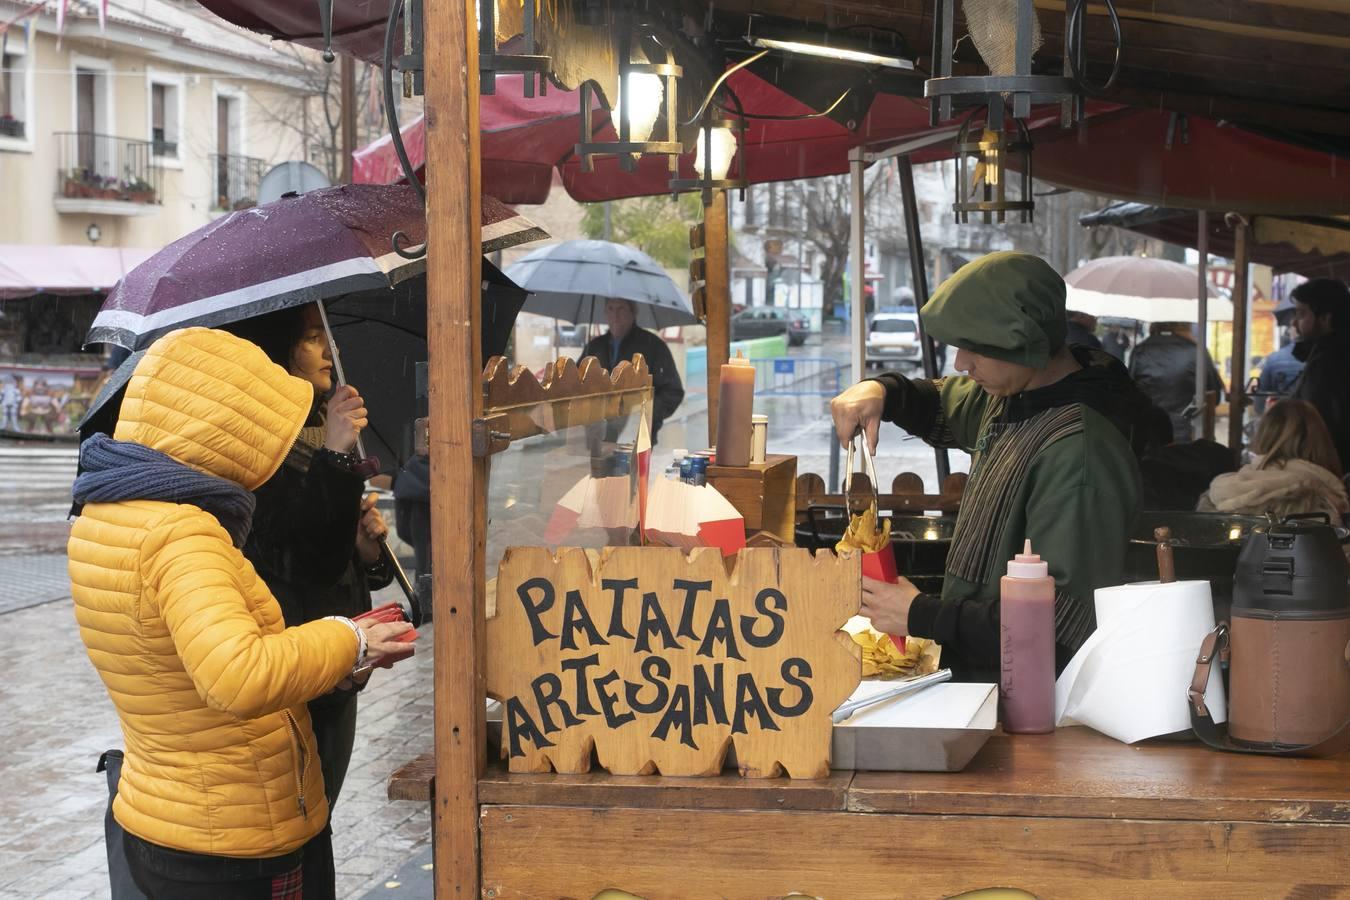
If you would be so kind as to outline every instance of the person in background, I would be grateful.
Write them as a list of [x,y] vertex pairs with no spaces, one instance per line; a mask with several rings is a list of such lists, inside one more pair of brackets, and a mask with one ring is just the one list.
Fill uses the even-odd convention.
[[1298,286],[1291,293],[1294,303],[1294,329],[1298,337],[1294,352],[1295,357],[1304,363],[1304,368],[1291,389],[1292,397],[1310,402],[1321,415],[1336,447],[1342,470],[1350,469],[1350,290],[1343,282],[1332,279],[1314,279]]
[[940,596],[922,593],[904,576],[895,585],[864,578],[862,612],[879,631],[934,639],[944,646],[944,660],[961,680],[998,681],[1000,656],[999,579],[1026,539],[1048,564],[1057,586],[1055,613],[1056,668],[1061,670],[1095,628],[1093,590],[1122,579],[1126,541],[1137,512],[1140,474],[1126,437],[1121,392],[1134,389],[1123,367],[1105,353],[1067,346],[1064,281],[1046,261],[1027,253],[999,252],[969,263],[944,282],[920,313],[927,333],[956,347],[955,368],[964,375],[928,380],[886,373],[853,386],[830,402],[836,435],[846,445],[859,430],[874,450],[883,419],[935,446],[957,447],[973,454],[970,478],[957,520]]
[[653,401],[651,436],[654,445],[663,422],[679,407],[685,393],[679,373],[670,350],[659,336],[636,325],[637,307],[632,301],[612,298],[606,302],[605,313],[609,329],[607,333],[594,338],[585,345],[581,357],[595,357],[605,369],[612,371],[619,362],[630,360],[634,354],[641,353],[645,359],[653,381]]
[[1131,349],[1131,339],[1120,325],[1111,325],[1107,329],[1102,342],[1104,350],[1124,364]]
[[[1172,422],[1173,439],[1178,442],[1188,441],[1194,438],[1191,420],[1184,413],[1195,403],[1196,345],[1189,323],[1164,322],[1151,324],[1149,337],[1136,346],[1130,358],[1129,371],[1142,392],[1168,413]],[[1206,390],[1222,392],[1223,387],[1217,369],[1206,350]]]
[[1329,431],[1317,410],[1305,401],[1287,398],[1272,405],[1262,418],[1251,448],[1257,459],[1237,471],[1216,477],[1197,505],[1198,511],[1263,516],[1271,511],[1280,517],[1305,513],[1326,513],[1334,524],[1339,524],[1350,509],[1340,461]]
[[407,460],[394,479],[393,488],[395,499],[395,527],[399,537],[413,548],[417,576],[431,573],[430,456],[414,455]]
[[1258,413],[1262,413],[1280,399],[1289,395],[1305,365],[1295,357],[1295,342],[1291,339],[1286,339],[1279,348],[1264,358],[1255,385],[1254,405]]
[[332,869],[314,861],[313,843],[326,833],[329,812],[307,704],[357,674],[369,662],[389,662],[413,651],[395,639],[409,628],[406,623],[362,624],[341,615],[286,628],[278,603],[241,551],[252,526],[256,491],[281,465],[313,407],[313,387],[272,363],[258,347],[220,331],[194,328],[171,332],[148,348],[128,383],[112,437],[96,433],[81,445],[82,472],[72,487],[78,510],[68,548],[72,599],[81,638],[117,712],[127,747],[112,805],[122,860],[138,890],[153,900],[299,900],[303,896],[334,896]]
[[1095,334],[1097,318],[1086,313],[1071,310],[1066,313],[1067,329],[1066,342],[1071,346],[1082,347],[1093,350],[1100,350],[1104,349],[1102,344]]

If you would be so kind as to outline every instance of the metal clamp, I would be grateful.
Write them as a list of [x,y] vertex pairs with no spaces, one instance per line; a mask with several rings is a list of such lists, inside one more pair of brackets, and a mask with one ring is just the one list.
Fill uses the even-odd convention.
[[846,473],[843,491],[849,511],[853,512],[852,491],[852,484],[854,473],[854,458],[855,446],[860,445],[867,474],[871,482],[873,502],[879,510],[880,505],[876,471],[872,457],[867,445],[865,436],[860,430],[848,444],[846,460]]
[[497,414],[486,418],[474,419],[471,424],[472,453],[475,458],[486,458],[509,448],[511,441],[511,435],[508,429],[508,417],[504,414]]

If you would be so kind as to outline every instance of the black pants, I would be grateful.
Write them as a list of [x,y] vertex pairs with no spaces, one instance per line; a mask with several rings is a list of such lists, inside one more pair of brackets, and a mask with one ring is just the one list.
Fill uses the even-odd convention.
[[[150,900],[271,900],[279,896],[298,896],[302,884],[304,899],[332,900],[335,896],[335,879],[330,830],[326,828],[300,850],[282,857],[263,859],[247,859],[216,857],[178,851],[158,846],[128,833],[123,838],[128,870],[138,889]],[[284,880],[295,893],[277,893]]]

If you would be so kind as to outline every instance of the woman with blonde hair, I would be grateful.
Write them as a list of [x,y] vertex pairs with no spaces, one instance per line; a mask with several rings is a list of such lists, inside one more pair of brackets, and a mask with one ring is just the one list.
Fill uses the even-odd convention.
[[1303,513],[1326,513],[1337,525],[1350,508],[1338,454],[1325,422],[1315,407],[1303,400],[1285,399],[1274,405],[1263,415],[1252,446],[1256,459],[1238,471],[1218,476],[1198,504],[1198,510],[1257,515],[1272,513],[1280,517]]

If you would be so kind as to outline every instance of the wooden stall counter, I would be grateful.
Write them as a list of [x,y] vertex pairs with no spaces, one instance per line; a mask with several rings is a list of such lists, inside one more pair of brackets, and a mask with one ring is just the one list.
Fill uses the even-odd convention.
[[789,455],[768,454],[764,463],[752,463],[744,467],[710,465],[707,471],[707,483],[717,489],[744,517],[747,532],[766,531],[791,544],[795,535],[796,501],[796,477],[797,457]]
[[[964,772],[951,774],[836,772],[823,781],[745,780],[731,774],[709,779],[509,774],[495,762],[478,784],[484,897],[592,897],[607,886],[645,897],[783,897],[795,891],[818,897],[941,897],[993,886],[1014,886],[1042,897],[1350,897],[1350,754],[1322,761],[1215,753],[1193,743],[1122,744],[1080,727],[1042,736],[995,736]],[[389,796],[406,800],[431,797],[430,757],[394,773]]]

